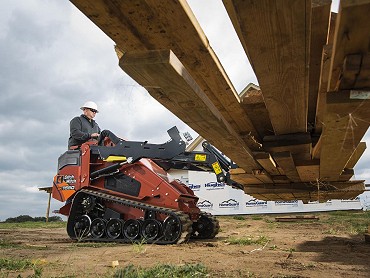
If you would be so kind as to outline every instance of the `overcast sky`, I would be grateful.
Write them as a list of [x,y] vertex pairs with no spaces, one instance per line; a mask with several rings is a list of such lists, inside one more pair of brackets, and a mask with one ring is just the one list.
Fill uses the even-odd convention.
[[[195,137],[194,132],[149,96],[147,92],[138,85],[119,68],[117,58],[113,48],[114,44],[107,36],[68,1],[52,0],[0,0],[0,147],[0,221],[22,214],[28,214],[32,216],[44,216],[47,203],[47,193],[37,191],[39,187],[51,186],[53,177],[56,173],[57,158],[66,150],[69,133],[69,120],[82,112],[78,109],[86,100],[92,100],[98,103],[100,113],[95,117],[102,128],[111,130],[123,138],[137,141],[147,140],[153,143],[162,143],[169,139],[166,131],[176,124],[181,132],[189,131]],[[250,82],[258,84],[220,0],[193,0],[189,3],[208,37],[211,45],[217,54],[235,87],[239,93]],[[365,167],[369,161],[369,156],[366,152],[357,167],[357,178],[368,178]],[[53,200],[51,210],[57,209],[63,204]]]

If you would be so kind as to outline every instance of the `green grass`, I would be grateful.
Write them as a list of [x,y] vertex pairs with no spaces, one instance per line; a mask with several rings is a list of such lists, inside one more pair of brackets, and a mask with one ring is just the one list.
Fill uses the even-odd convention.
[[[24,271],[28,269],[33,269],[34,273],[33,275],[29,275],[26,277],[31,278],[41,278],[42,276],[42,269],[39,265],[37,261],[35,262],[25,259],[16,259],[4,258],[0,258],[0,269],[1,277],[8,277],[10,273],[8,272],[20,272]],[[18,273],[17,277],[22,277],[22,275]]]
[[238,220],[242,220],[242,221],[247,219],[243,216],[239,215],[235,215],[234,217],[233,215],[233,219]]
[[250,237],[240,237],[242,238],[231,237],[226,240],[226,242],[235,245],[259,245],[263,246],[264,245],[270,241],[270,239],[263,235],[256,238]]
[[51,228],[49,229],[58,228],[66,228],[66,222],[47,222],[49,223],[43,222],[31,222],[11,223],[7,223],[1,222],[0,225],[0,229],[10,229],[29,228]]
[[119,243],[111,242],[79,242],[77,243],[73,243],[72,246],[75,247],[88,247],[93,248],[110,247],[117,246],[118,244]]
[[20,260],[16,259],[0,258],[0,268],[1,270],[20,271],[27,269],[32,268],[34,264],[29,260],[23,259]]
[[10,241],[7,239],[0,239],[0,248],[3,249],[16,248],[20,246],[20,244],[14,243]]
[[329,230],[323,232],[330,234],[336,234],[342,232],[346,232],[352,234],[361,234],[367,231],[368,227],[370,224],[370,211],[335,211],[333,212],[329,212],[327,217],[321,220],[322,223],[326,223],[331,226]]
[[178,265],[180,266],[174,265],[160,264],[150,268],[135,267],[134,265],[130,265],[122,269],[118,269],[113,275],[114,278],[150,278],[154,277],[167,278],[179,278],[202,277],[209,277],[207,268],[201,264],[192,264]]
[[254,220],[262,220],[263,218],[263,216],[261,215],[251,215],[251,219]]
[[44,250],[49,248],[45,245],[30,245],[32,244],[26,245],[22,244],[18,242],[12,242],[11,240],[7,239],[0,239],[0,248],[3,249],[25,249]]
[[137,242],[133,242],[132,245],[133,251],[136,253],[144,253],[146,250],[147,244],[146,246],[146,241],[143,237],[143,239]]

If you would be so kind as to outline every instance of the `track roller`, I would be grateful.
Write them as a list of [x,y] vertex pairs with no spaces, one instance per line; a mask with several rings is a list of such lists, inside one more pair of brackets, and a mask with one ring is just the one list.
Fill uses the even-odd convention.
[[108,237],[108,238],[115,239],[119,237],[120,237],[123,225],[123,221],[121,219],[113,218],[114,219],[110,219],[106,225],[106,233]]

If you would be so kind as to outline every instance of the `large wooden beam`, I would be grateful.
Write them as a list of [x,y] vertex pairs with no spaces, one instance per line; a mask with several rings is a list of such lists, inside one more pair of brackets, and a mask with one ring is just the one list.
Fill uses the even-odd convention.
[[247,146],[230,125],[201,89],[186,69],[172,51],[168,50],[154,51],[134,52],[126,52],[120,60],[120,67],[129,74],[155,98],[163,105],[190,126],[204,138],[214,145],[248,173],[252,173],[254,169],[262,169],[254,159],[251,152]]
[[319,173],[320,161],[318,160],[308,160],[304,161],[295,161],[296,168],[300,178],[302,182],[317,182],[319,179]]
[[315,123],[315,133],[317,134],[321,134],[322,130],[323,120],[324,122],[324,116],[326,109],[326,96],[329,77],[329,72],[332,50],[332,45],[325,45],[323,49],[322,56],[321,71],[320,69],[321,74],[320,77],[319,90],[317,102],[316,118]]
[[[130,51],[144,50],[171,49],[182,62],[184,66],[217,109],[238,134],[242,135],[248,145],[254,138],[258,139],[258,135],[253,125],[240,105],[239,97],[216,55],[210,45],[205,35],[190,8],[185,0],[162,1],[150,0],[124,0],[120,1],[108,0],[71,0],[71,2],[109,36],[117,45],[120,54]],[[253,144],[248,147],[256,146]]]
[[345,57],[341,73],[340,81],[338,81],[338,86],[340,90],[351,89],[359,89],[370,88],[370,52],[363,54],[350,54]]
[[257,161],[270,175],[274,176],[278,176],[282,174],[282,170],[281,172],[273,159],[269,153],[264,152],[260,152],[258,153],[254,153],[254,156]]
[[338,180],[341,173],[347,164],[358,145],[369,127],[370,111],[370,99],[353,99],[351,91],[342,91],[327,94],[327,112],[325,116],[320,160],[320,179],[325,180],[334,181]]
[[244,189],[245,193],[261,200],[271,201],[282,200],[288,201],[291,200],[302,200],[303,202],[316,201],[324,202],[331,199],[351,199],[356,197],[360,194],[364,192],[365,187],[363,181],[347,181],[345,182],[319,183],[316,184],[307,182],[305,183],[298,183],[280,184],[276,185],[272,184],[254,185],[245,186]]
[[283,170],[285,174],[291,181],[296,182],[300,182],[301,180],[296,168],[293,158],[290,152],[282,152],[278,153],[274,153],[273,156],[274,159],[279,166]]
[[370,0],[352,0],[350,1],[342,1],[341,0],[337,19],[336,30],[334,37],[333,54],[330,69],[330,74],[328,87],[328,91],[335,91],[338,89],[342,71],[342,68],[345,57],[351,54],[357,54],[361,55],[365,54],[369,51],[370,39],[369,33],[370,31],[369,17],[370,11]]
[[358,161],[360,159],[366,148],[366,142],[360,142],[357,146],[353,153],[352,154],[350,158],[345,166],[345,168],[350,168],[348,169],[354,168]]
[[311,150],[311,137],[309,133],[294,133],[296,134],[291,134],[271,136],[265,136],[263,139],[263,148],[267,151],[272,153],[290,151],[288,152],[292,153],[295,159],[301,159],[307,160],[311,158],[310,154]]
[[[316,110],[315,127],[314,131],[316,135],[320,135],[322,131],[323,116],[325,112],[326,108],[326,96],[328,84],[329,82],[330,68],[332,52],[334,37],[335,29],[337,14],[332,12],[330,16],[329,31],[328,30],[327,44],[323,47],[320,71],[320,76],[318,93]],[[320,151],[317,151],[318,157],[314,158],[319,158]]]
[[261,90],[250,89],[249,91],[244,94],[240,97],[242,106],[245,111],[251,120],[257,131],[261,139],[262,138],[267,135],[273,135],[273,129],[271,123],[270,116],[267,110]]
[[310,20],[311,14],[311,1],[291,0],[278,1],[266,0],[255,1],[251,0],[223,0],[225,6],[244,49],[257,76],[271,120],[276,135],[300,132],[306,132],[307,128],[308,90],[308,77]]
[[309,83],[308,106],[308,113],[307,120],[313,126],[315,122],[317,100],[319,87],[320,73],[323,46],[326,45],[328,33],[328,29],[330,18],[330,14],[331,0],[312,0],[311,32],[310,49],[309,74]]
[[354,174],[354,170],[353,169],[345,168],[342,172],[339,178],[339,181],[348,181],[352,178]]

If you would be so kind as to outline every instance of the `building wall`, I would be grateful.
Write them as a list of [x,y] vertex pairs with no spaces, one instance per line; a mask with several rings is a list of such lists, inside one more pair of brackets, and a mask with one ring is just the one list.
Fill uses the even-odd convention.
[[355,200],[331,200],[324,203],[313,202],[306,204],[299,200],[287,201],[263,201],[256,199],[240,190],[234,189],[223,183],[218,183],[213,173],[178,170],[172,170],[169,174],[173,177],[180,180],[192,189],[199,198],[198,205],[202,211],[208,212],[214,215],[226,215],[249,214],[282,213],[289,213],[308,212],[342,210],[359,210],[363,209],[363,204],[358,196]]

